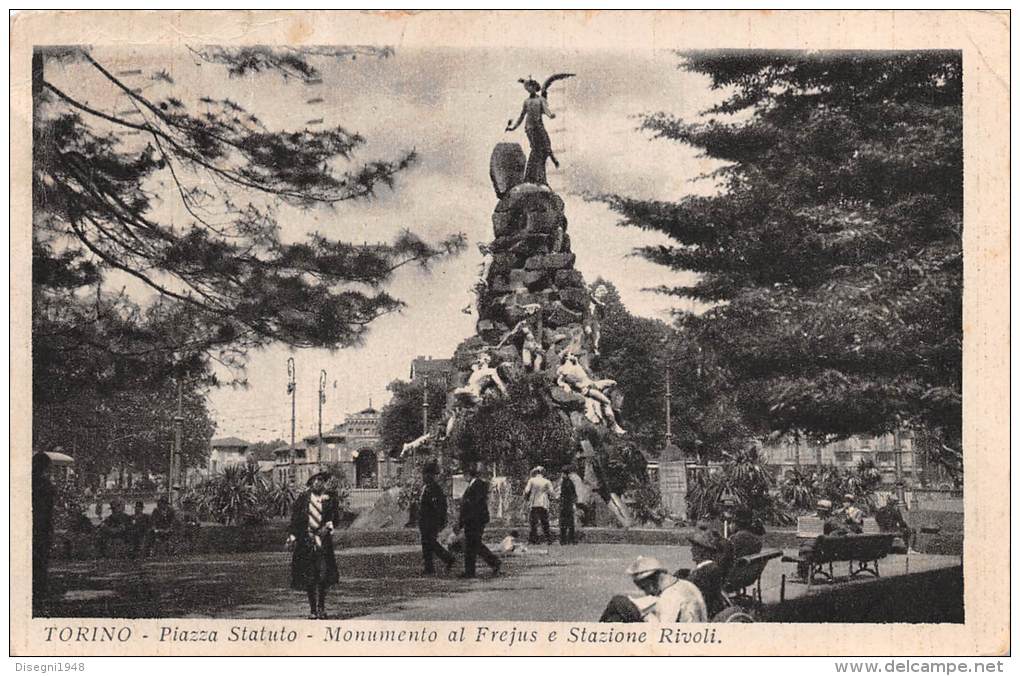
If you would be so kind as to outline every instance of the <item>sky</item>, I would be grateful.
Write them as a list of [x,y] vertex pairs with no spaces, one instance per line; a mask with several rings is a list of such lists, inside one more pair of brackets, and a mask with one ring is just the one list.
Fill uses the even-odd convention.
[[[355,61],[314,60],[322,70],[322,84],[309,85],[266,74],[230,79],[222,66],[199,62],[186,50],[104,46],[92,54],[113,71],[166,69],[174,79],[172,93],[189,103],[204,94],[235,99],[272,129],[299,129],[315,119],[362,133],[368,141],[354,160],[393,157],[413,148],[421,158],[417,165],[400,175],[392,192],[384,187],[374,199],[307,211],[280,207],[281,238],[297,240],[314,231],[353,242],[389,240],[405,227],[434,242],[459,231],[468,237],[468,251],[427,271],[402,268],[387,289],[407,304],[403,312],[376,320],[363,346],[334,352],[274,346],[251,354],[247,368],[248,388],[219,388],[210,393],[210,407],[217,424],[216,436],[239,436],[249,441],[289,439],[291,406],[287,388],[287,359],[293,357],[296,368],[296,425],[299,437],[317,430],[317,392],[321,369],[328,373],[322,428],[339,423],[346,414],[388,401],[387,383],[408,377],[411,360],[417,356],[449,357],[460,342],[473,334],[476,317],[460,311],[474,299],[469,290],[479,274],[482,259],[476,245],[492,240],[491,214],[496,202],[487,170],[492,147],[498,142],[518,142],[528,151],[523,126],[512,134],[503,131],[509,118],[516,119],[526,94],[516,79],[531,76],[540,81],[553,72],[576,72],[575,77],[552,85],[549,104],[558,117],[546,123],[562,170],[550,168],[549,185],[564,198],[576,265],[589,283],[600,276],[613,282],[632,313],[666,320],[681,301],[642,290],[664,284],[686,283],[692,279],[630,255],[635,247],[669,243],[663,235],[617,226],[617,218],[602,203],[585,200],[584,195],[607,193],[666,200],[715,191],[712,181],[697,178],[716,167],[679,143],[652,139],[637,129],[640,114],[664,110],[691,121],[717,99],[706,78],[677,69],[678,59],[668,51],[598,51],[499,49],[399,49],[389,58],[360,57]],[[112,111],[126,103],[80,64],[49,66],[45,76],[66,91],[83,96],[91,105]],[[170,199],[162,208],[183,222],[186,216]],[[147,293],[124,282],[136,296]]]

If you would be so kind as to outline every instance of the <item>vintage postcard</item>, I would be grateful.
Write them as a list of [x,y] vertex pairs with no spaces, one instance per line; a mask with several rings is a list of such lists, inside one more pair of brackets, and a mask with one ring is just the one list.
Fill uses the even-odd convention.
[[1008,266],[1010,15],[1003,11],[81,12],[15,12],[11,20],[11,654],[18,656],[165,655],[1002,655],[1009,652]]

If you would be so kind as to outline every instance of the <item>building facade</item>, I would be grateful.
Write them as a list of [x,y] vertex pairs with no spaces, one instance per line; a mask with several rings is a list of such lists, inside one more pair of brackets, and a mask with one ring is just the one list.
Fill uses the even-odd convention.
[[225,467],[240,464],[247,461],[247,451],[251,444],[244,440],[234,437],[211,439],[209,457],[207,463],[207,475],[211,476],[222,472]]
[[380,411],[370,407],[349,416],[341,423],[324,432],[320,443],[318,434],[304,437],[292,450],[288,445],[275,450],[274,481],[303,485],[309,477],[331,464],[337,464],[343,469],[350,485],[356,489],[374,489],[387,488],[397,480],[399,473],[399,460],[390,457],[382,450],[379,429]]
[[816,471],[820,465],[852,469],[862,461],[871,461],[881,474],[883,485],[892,486],[899,480],[911,485],[916,483],[917,463],[915,458],[912,434],[908,430],[895,434],[887,434],[879,437],[867,436],[856,436],[826,444],[809,443],[803,439],[798,443],[792,438],[785,437],[773,443],[761,445],[764,462],[771,467],[778,478],[784,476],[788,470]]
[[410,370],[410,376],[411,382],[421,382],[427,380],[434,382],[441,379],[448,387],[452,380],[454,370],[452,359],[434,359],[430,356],[419,356],[412,360]]

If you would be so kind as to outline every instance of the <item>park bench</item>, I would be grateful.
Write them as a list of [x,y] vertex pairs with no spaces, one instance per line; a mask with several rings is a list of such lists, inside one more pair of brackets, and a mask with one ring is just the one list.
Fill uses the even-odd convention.
[[[736,559],[730,571],[724,584],[723,591],[734,600],[748,600],[762,602],[761,577],[769,561],[783,555],[780,550],[771,549]],[[751,594],[746,593],[749,587],[753,587]]]
[[895,533],[873,533],[875,534],[819,535],[814,540],[814,548],[806,559],[795,557],[783,557],[783,561],[807,565],[808,570],[807,577],[808,585],[813,584],[815,577],[820,575],[831,581],[835,579],[832,563],[846,561],[849,567],[849,578],[864,574],[880,577],[878,562],[890,553]]
[[[800,539],[813,539],[823,534],[824,521],[819,516],[799,516],[797,522],[797,537]],[[863,535],[874,535],[882,532],[874,518],[865,518],[863,524]]]

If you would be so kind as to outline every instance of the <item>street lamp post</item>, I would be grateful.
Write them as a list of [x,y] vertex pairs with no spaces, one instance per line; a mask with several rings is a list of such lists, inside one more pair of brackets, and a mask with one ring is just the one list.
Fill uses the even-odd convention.
[[175,461],[179,462],[182,455],[182,448],[183,426],[184,419],[183,414],[183,382],[179,377],[178,381],[177,402],[177,410],[174,419],[174,443],[171,451],[170,460],[170,464],[168,470],[168,498],[172,504],[174,502],[173,485],[174,487]]
[[296,371],[294,358],[290,357],[287,362],[288,374],[288,382],[287,391],[291,398],[291,436],[289,458],[292,465],[295,457],[296,418],[296,402],[295,398],[296,392]]
[[318,399],[318,461],[321,463],[323,459],[323,447],[322,424],[322,409],[326,399],[325,388],[327,377],[326,371],[323,368],[320,372]]
[[669,363],[667,359],[665,371],[665,443],[667,448],[672,445],[671,416],[671,372]]
[[426,375],[423,379],[423,405],[422,403],[423,427],[422,434],[426,434],[428,431],[429,405],[428,396],[428,378]]

